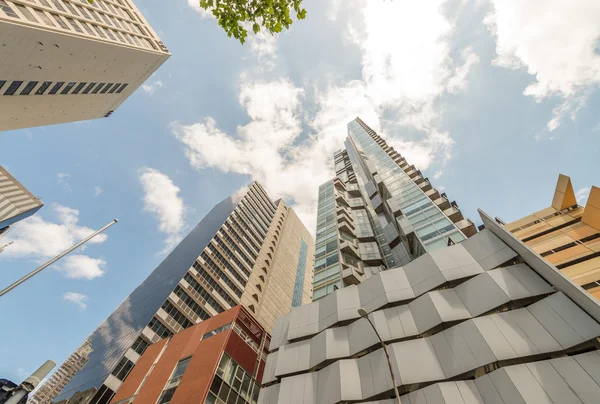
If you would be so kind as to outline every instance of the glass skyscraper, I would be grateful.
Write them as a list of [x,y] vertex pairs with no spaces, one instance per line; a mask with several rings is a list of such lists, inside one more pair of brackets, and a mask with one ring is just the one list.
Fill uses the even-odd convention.
[[384,269],[403,265],[428,252],[462,241],[476,233],[475,224],[470,220],[464,218],[457,204],[449,201],[446,195],[437,191],[423,175],[361,120],[357,118],[348,124],[348,137],[345,143],[345,149],[334,153],[336,177],[320,186],[316,236],[315,269],[313,300],[317,300],[339,288],[361,282]]
[[91,351],[87,363],[64,388],[54,402],[64,404],[105,404],[109,402],[149,345],[179,332],[241,303],[267,331],[271,332],[276,318],[289,313],[291,307],[311,302],[314,240],[292,209],[281,200],[273,202],[257,182],[219,203],[204,218],[175,248],[164,260],[89,337]]

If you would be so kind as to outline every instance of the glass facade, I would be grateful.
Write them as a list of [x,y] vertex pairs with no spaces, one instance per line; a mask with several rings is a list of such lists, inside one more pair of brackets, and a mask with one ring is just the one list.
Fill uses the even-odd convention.
[[[313,300],[318,300],[338,288],[359,283],[381,270],[404,265],[426,252],[465,240],[466,234],[462,231],[466,227],[475,234],[474,224],[463,217],[455,202],[450,203],[444,195],[439,194],[414,166],[409,166],[406,160],[358,118],[348,124],[348,137],[344,144],[345,148],[333,154],[336,177],[319,188],[318,212],[316,233],[315,270],[313,289]],[[457,227],[456,221],[463,226]]]
[[298,263],[296,271],[296,277],[294,285],[294,289],[292,299],[292,307],[296,307],[302,305],[302,298],[304,286],[304,282],[306,269],[307,247],[307,243],[303,240],[302,240],[299,254]]

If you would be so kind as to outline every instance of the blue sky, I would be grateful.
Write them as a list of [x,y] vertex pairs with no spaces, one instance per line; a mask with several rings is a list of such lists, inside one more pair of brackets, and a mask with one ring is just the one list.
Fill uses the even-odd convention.
[[0,257],[3,282],[7,284],[34,268],[38,263],[116,217],[121,221],[95,242],[3,297],[0,308],[13,329],[0,343],[0,376],[19,381],[48,358],[62,362],[158,264],[166,252],[218,202],[254,179],[261,182],[273,198],[283,197],[294,206],[313,233],[318,185],[333,175],[330,155],[343,146],[347,122],[358,115],[418,167],[477,223],[476,207],[509,221],[549,205],[559,171],[571,176],[576,190],[586,197],[586,188],[600,183],[600,91],[600,3],[593,1],[444,0],[419,2],[369,0],[345,1],[304,0],[308,18],[277,38],[259,34],[243,46],[224,35],[213,19],[193,7],[194,1],[137,0],[136,4],[174,55],[108,119],[0,133],[0,163],[46,204],[37,215],[15,227],[2,241],[17,240]]

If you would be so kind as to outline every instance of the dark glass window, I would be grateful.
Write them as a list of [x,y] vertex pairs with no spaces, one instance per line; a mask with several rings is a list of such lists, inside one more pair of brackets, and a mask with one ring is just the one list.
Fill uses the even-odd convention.
[[57,9],[64,12],[65,10],[62,5],[60,1],[58,0],[52,0],[56,8]]
[[173,396],[176,389],[176,387],[174,387],[167,390],[163,391],[159,399],[157,404],[168,404],[171,400]]
[[97,85],[92,92],[92,94],[97,94],[101,88],[105,85],[105,83],[101,83]]
[[103,94],[105,94],[109,89],[110,88],[112,87],[114,83],[110,83],[108,84],[104,87],[100,93]]
[[33,89],[38,83],[38,81],[30,81],[21,92],[20,95],[29,95]]
[[72,94],[78,94],[87,83],[83,82],[84,83],[79,83],[75,89],[73,90]]
[[15,18],[19,18],[19,17],[16,13],[4,0],[0,0],[0,9],[2,9],[7,15],[7,16]]
[[37,90],[35,93],[37,95],[43,95],[48,88],[52,83],[53,82],[47,81],[46,81],[42,83],[42,84]]
[[67,20],[75,30],[76,31],[82,33],[84,32],[82,30],[72,18],[66,17]]
[[66,83],[63,82],[57,82],[52,88],[49,93],[50,94],[52,95],[57,93],[61,87]]
[[75,86],[76,82],[69,82],[61,92],[61,94],[68,94],[69,91]]
[[134,344],[133,343],[132,349],[140,355],[142,355],[145,351],[149,345],[143,338],[139,337],[138,338]]
[[128,84],[126,83],[124,84],[115,92],[120,93],[127,87]]
[[88,94],[92,88],[97,84],[95,83],[90,83],[85,89],[82,93],[83,94]]
[[55,14],[51,14],[62,29],[68,30],[69,29],[65,22],[61,19],[59,15]]
[[110,89],[109,93],[111,94],[115,92],[117,88],[121,85],[121,83],[117,83]]
[[14,95],[18,88],[22,85],[23,81],[13,81],[7,89],[4,94],[5,95]]
[[124,357],[123,357],[112,373],[115,377],[122,381],[124,381],[127,376],[134,366],[134,363],[129,360],[128,358]]
[[0,89],[3,87],[6,82],[5,80],[0,80]]

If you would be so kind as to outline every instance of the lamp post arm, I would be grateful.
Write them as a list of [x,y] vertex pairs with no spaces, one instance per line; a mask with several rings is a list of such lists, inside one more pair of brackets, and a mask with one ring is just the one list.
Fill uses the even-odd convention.
[[391,361],[387,346],[382,339],[371,320],[369,317],[365,317],[373,329],[377,337],[378,338],[386,356],[389,368],[392,381],[397,404],[401,404],[399,392],[397,386],[396,380]]

